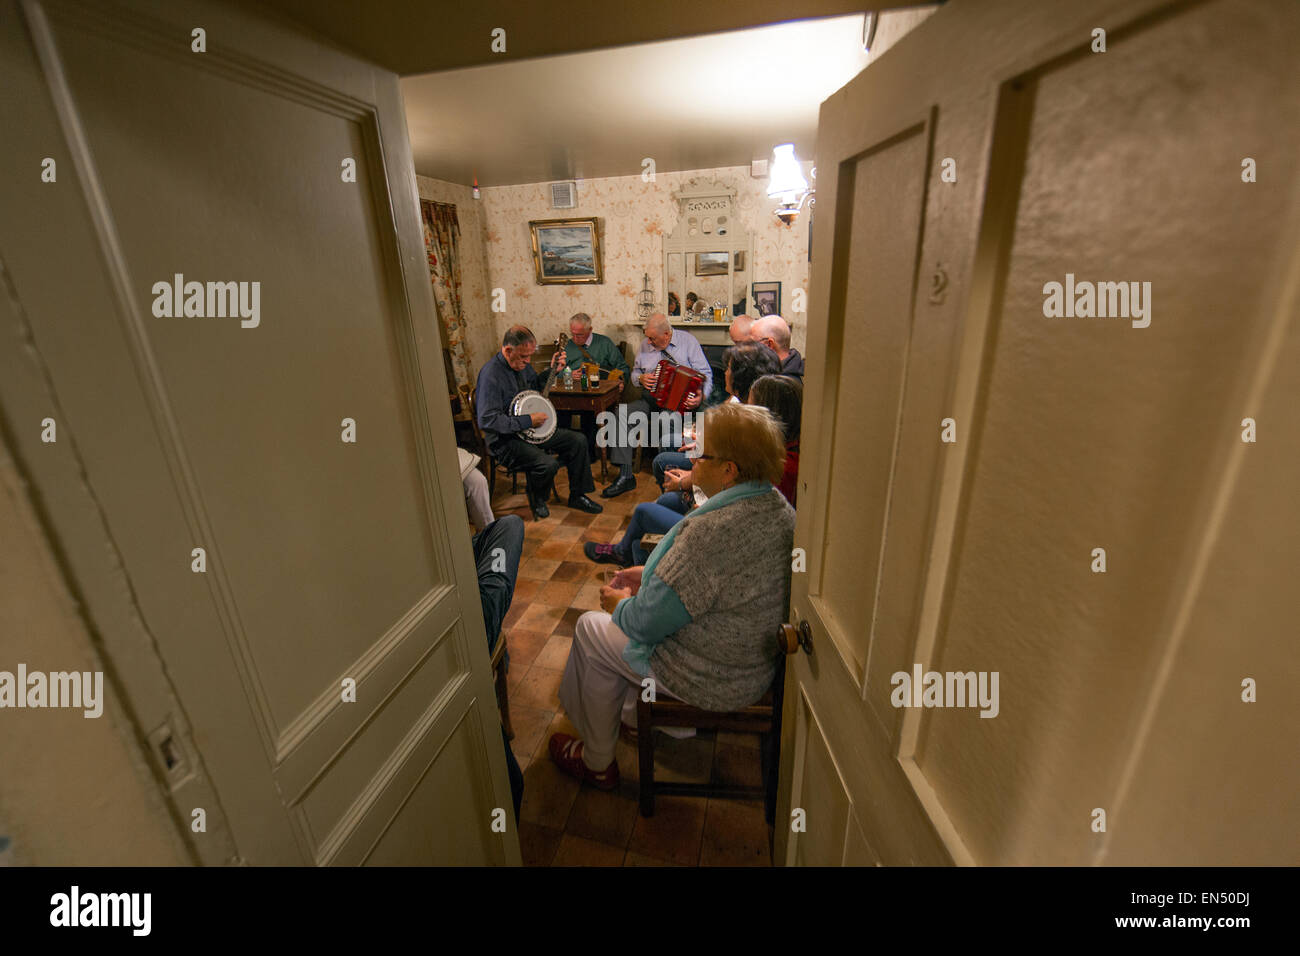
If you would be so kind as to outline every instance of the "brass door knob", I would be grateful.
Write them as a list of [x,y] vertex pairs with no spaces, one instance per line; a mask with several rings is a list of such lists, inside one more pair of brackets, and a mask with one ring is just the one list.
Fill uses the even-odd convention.
[[808,620],[801,620],[799,624],[798,633],[798,644],[810,657],[813,653],[812,631]]

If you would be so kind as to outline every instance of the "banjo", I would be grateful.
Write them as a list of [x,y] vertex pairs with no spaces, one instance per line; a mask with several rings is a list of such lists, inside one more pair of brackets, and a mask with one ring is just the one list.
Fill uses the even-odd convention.
[[[520,431],[519,436],[531,444],[541,444],[554,435],[558,424],[558,414],[548,395],[557,376],[552,369],[547,383],[541,392],[530,389],[519,392],[512,401],[510,408],[510,415],[530,415],[541,412],[547,416],[543,424]],[[569,337],[561,331],[556,341],[557,350],[564,348]]]

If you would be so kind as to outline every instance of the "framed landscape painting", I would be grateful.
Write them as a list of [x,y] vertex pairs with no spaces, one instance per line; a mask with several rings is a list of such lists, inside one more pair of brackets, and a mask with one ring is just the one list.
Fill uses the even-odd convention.
[[603,283],[603,263],[601,257],[598,219],[584,218],[529,221],[537,284]]

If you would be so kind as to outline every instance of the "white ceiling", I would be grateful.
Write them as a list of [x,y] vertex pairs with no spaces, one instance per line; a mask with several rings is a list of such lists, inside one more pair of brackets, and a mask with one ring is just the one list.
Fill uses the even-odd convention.
[[808,20],[748,30],[413,76],[400,80],[417,173],[467,186],[475,176],[481,186],[641,174],[643,157],[653,157],[658,172],[749,164],[752,159],[770,158],[774,145],[793,141],[800,159],[813,159],[819,103],[859,72],[869,60],[862,46],[862,15]]

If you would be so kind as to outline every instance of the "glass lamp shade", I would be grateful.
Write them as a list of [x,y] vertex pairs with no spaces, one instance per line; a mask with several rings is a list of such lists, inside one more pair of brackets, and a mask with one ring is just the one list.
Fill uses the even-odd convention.
[[800,168],[799,162],[795,156],[793,144],[783,144],[774,148],[774,157],[767,194],[769,198],[780,198],[790,201],[797,201],[808,191],[808,184]]

